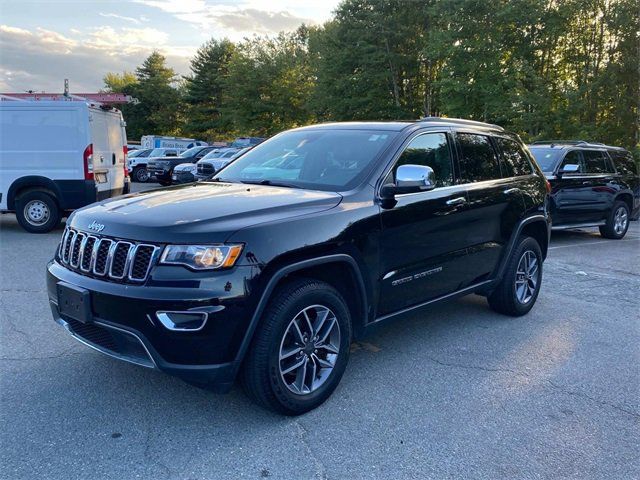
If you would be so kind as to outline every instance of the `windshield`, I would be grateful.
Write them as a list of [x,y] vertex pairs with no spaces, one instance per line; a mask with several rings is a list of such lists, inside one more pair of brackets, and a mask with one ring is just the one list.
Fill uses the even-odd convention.
[[537,147],[530,147],[530,149],[542,171],[548,173],[554,171],[557,164],[562,155],[563,150],[549,147],[545,148]]
[[205,147],[201,146],[197,146],[190,148],[179,154],[179,157],[185,158],[186,157],[192,157],[194,156]]
[[370,165],[395,136],[396,132],[365,130],[327,129],[322,128],[291,131],[282,133],[248,151],[213,178],[222,181],[256,183],[282,183],[303,188],[330,191],[344,191],[355,187],[362,181]]
[[227,149],[216,149],[206,154],[202,159],[214,159],[222,157],[225,152],[227,152]]

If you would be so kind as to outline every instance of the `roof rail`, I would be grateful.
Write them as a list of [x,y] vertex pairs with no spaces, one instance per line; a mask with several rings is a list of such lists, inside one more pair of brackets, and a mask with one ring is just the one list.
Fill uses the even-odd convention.
[[419,121],[450,123],[464,125],[476,126],[480,127],[496,129],[504,131],[504,128],[498,125],[489,123],[471,120],[454,118],[439,117],[433,116],[419,118]]
[[535,141],[529,144],[532,145],[552,145],[550,146],[557,145],[587,145],[608,146],[601,142],[588,141],[582,140],[550,140],[548,141]]

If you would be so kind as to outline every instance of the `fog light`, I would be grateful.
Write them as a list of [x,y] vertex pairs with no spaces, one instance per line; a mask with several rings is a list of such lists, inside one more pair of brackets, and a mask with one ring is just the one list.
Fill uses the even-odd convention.
[[207,312],[172,311],[171,311],[158,311],[156,314],[157,319],[161,322],[164,327],[172,331],[189,331],[193,332],[201,330],[205,326],[208,316]]

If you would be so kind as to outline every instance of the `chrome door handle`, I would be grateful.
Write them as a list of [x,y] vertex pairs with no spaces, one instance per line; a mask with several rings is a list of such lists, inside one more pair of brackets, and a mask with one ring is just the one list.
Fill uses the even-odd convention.
[[446,204],[449,206],[453,206],[465,204],[467,201],[465,197],[457,197],[446,201]]
[[511,188],[503,191],[504,194],[510,194],[515,193],[519,191],[519,188]]

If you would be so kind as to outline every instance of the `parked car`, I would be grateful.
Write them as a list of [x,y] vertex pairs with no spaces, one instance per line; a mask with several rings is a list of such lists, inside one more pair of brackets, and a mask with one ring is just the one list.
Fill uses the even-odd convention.
[[598,226],[601,234],[604,238],[619,239],[624,237],[628,229],[630,220],[637,220],[640,214],[640,176],[632,155],[626,149],[585,141],[550,141],[548,142],[536,142],[529,147],[552,186],[550,210],[554,229],[562,229],[593,226]]
[[41,233],[50,231],[58,226],[62,217],[72,210],[100,200],[120,195],[129,191],[129,181],[126,163],[126,133],[121,112],[116,109],[97,106],[83,101],[22,101],[2,100],[0,104],[0,212],[15,212],[19,224],[26,230],[33,233]]
[[152,159],[170,157],[177,157],[183,150],[172,148],[159,147],[159,148],[152,148],[146,156],[135,156],[129,159],[128,163],[132,178],[135,181],[143,183],[149,181],[150,175],[147,169],[148,162]]
[[200,160],[197,163],[196,180],[202,180],[207,178],[222,168],[222,166],[230,162],[233,156],[237,154],[240,150],[240,149],[228,147],[227,148],[223,148],[212,151]]
[[147,158],[153,149],[136,149],[134,150],[128,150],[128,158],[129,160],[133,158]]
[[202,180],[207,178],[238,158],[254,147],[244,147],[246,148],[238,149],[231,148],[218,152],[212,152],[207,156],[200,160],[196,165],[197,167],[195,175],[197,180]]
[[196,180],[195,176],[197,167],[195,163],[183,163],[178,165],[173,169],[172,178],[172,184],[181,184],[195,182]]
[[[493,310],[516,317],[528,313],[538,298],[549,238],[548,183],[518,137],[495,125],[451,119],[429,118],[414,122],[371,122],[317,125],[279,133],[231,163],[211,180],[104,202],[76,211],[68,222],[57,253],[47,268],[48,292],[55,320],[79,340],[113,357],[169,373],[194,384],[218,391],[228,391],[238,374],[248,394],[259,404],[288,415],[300,414],[321,405],[336,388],[348,364],[350,343],[386,321],[410,315],[439,301],[473,293],[486,296]],[[270,161],[287,156],[302,160],[283,179],[272,173]],[[414,381],[414,372],[397,372],[399,383]]]
[[216,147],[207,146],[195,146],[183,152],[176,157],[163,157],[150,159],[147,166],[147,169],[152,178],[159,182],[162,185],[166,186],[172,184],[172,179],[173,169],[178,165],[184,163],[194,163],[205,156]]
[[261,137],[238,137],[231,143],[230,147],[235,148],[253,147],[265,141],[265,138]]

